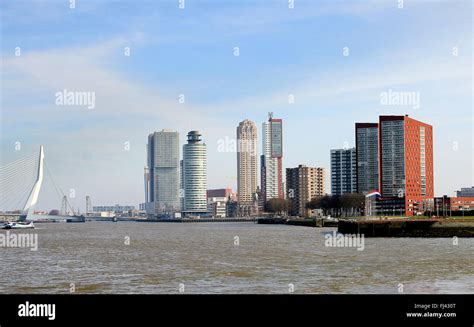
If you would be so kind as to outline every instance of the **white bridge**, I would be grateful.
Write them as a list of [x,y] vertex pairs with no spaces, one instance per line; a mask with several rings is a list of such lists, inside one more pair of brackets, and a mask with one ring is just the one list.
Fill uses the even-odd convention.
[[43,146],[40,146],[39,155],[36,154],[21,158],[5,165],[0,167],[0,210],[3,212],[9,212],[13,215],[26,217],[30,221],[34,213],[34,209],[38,199],[43,180],[44,160],[45,159]]

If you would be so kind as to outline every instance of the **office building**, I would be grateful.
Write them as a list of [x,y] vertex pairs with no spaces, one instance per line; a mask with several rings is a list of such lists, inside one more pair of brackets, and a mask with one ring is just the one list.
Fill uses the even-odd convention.
[[234,194],[231,188],[223,188],[221,189],[211,189],[207,190],[207,197],[210,198],[215,198],[224,197],[226,198],[231,197],[235,197],[235,192]]
[[190,131],[187,136],[187,144],[183,145],[182,180],[184,193],[184,196],[182,212],[184,216],[202,216],[208,214],[207,207],[207,155],[206,144],[202,143],[201,134],[197,131]]
[[261,187],[264,198],[266,200],[273,198],[284,198],[283,183],[283,146],[282,142],[283,138],[282,129],[282,119],[275,119],[270,112],[268,120],[262,124],[262,151],[263,153],[261,157]]
[[161,130],[163,131],[153,133],[148,136],[147,153],[147,167],[145,167],[145,188],[147,213],[151,216],[164,215],[170,214],[179,211],[180,207],[179,202],[179,133],[171,130]]
[[[404,208],[405,215],[409,216],[421,214],[429,208],[433,207],[434,190],[433,171],[433,133],[431,125],[413,119],[407,115],[403,116],[379,116],[379,182],[382,198],[391,202],[398,200],[400,206]],[[395,203],[390,203],[385,213],[388,214]]]
[[306,209],[306,205],[311,199],[325,195],[325,177],[324,168],[314,167],[308,167],[300,164],[297,168],[286,168],[286,190],[287,198],[290,203],[290,215],[295,216],[305,217],[309,216],[310,211]]
[[226,218],[227,205],[227,201],[229,201],[230,200],[226,197],[208,197],[207,201],[207,209],[212,218]]
[[349,149],[337,149],[331,150],[331,194],[337,196],[352,193],[356,193],[357,191],[356,148],[351,148]]
[[432,213],[432,215],[447,217],[450,216],[463,216],[461,215],[471,216],[474,212],[474,197],[448,197],[446,194],[442,197],[434,197],[434,207]]
[[356,166],[357,170],[356,174],[357,186],[357,192],[365,195],[372,192],[379,190],[379,176],[378,172],[379,168],[378,159],[378,123],[356,123],[355,126],[356,152]]
[[252,205],[257,189],[258,179],[257,166],[257,126],[251,121],[246,119],[238,124],[237,131],[237,196],[239,205]]
[[457,197],[474,197],[474,185],[473,187],[467,188],[461,188],[461,190],[460,191],[456,191]]

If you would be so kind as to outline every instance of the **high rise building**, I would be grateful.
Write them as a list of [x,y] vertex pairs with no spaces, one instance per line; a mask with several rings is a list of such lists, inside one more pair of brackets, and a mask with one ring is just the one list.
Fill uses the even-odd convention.
[[179,194],[180,206],[182,212],[184,208],[184,173],[183,164],[183,160],[180,160],[180,187]]
[[356,176],[357,172],[356,167],[356,148],[351,148],[349,149],[337,149],[331,150],[331,194],[338,196],[345,194],[357,192],[357,183]]
[[262,193],[266,201],[267,200],[273,198],[284,198],[283,183],[282,161],[283,157],[282,132],[282,119],[274,119],[271,112],[269,115],[268,121],[264,122],[262,126],[263,153],[261,157],[261,179]]
[[356,123],[355,126],[356,152],[356,162],[357,172],[356,176],[357,180],[357,192],[363,194],[367,194],[373,191],[379,191],[379,177],[378,172],[379,168],[378,159],[378,146],[379,142],[378,137],[378,123]]
[[202,143],[201,134],[197,131],[190,131],[187,136],[187,144],[183,145],[183,161],[182,165],[183,169],[182,176],[182,186],[184,190],[184,198],[182,211],[184,216],[196,216],[207,215],[207,155],[206,144]]
[[257,182],[257,126],[251,121],[247,119],[241,122],[237,128],[237,142],[238,146],[237,153],[237,186],[238,188],[237,193],[239,205],[252,205],[257,189],[258,180]]
[[406,116],[379,116],[379,182],[381,193],[383,198],[399,199],[406,215],[410,216],[423,211],[429,203],[433,203],[434,192],[433,169],[433,133],[431,125],[416,120]]
[[286,168],[286,187],[287,199],[291,202],[290,211],[290,215],[304,217],[309,216],[309,211],[306,207],[306,204],[314,198],[325,195],[325,175],[324,168],[308,167],[300,164],[297,168]]
[[152,216],[174,213],[179,210],[179,133],[169,130],[164,130],[149,134],[147,148],[147,167],[145,167],[145,183],[146,203],[147,213]]

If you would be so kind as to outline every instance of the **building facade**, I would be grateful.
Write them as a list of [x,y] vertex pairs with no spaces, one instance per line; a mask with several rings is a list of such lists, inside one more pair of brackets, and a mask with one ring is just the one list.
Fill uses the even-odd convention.
[[449,204],[452,211],[474,211],[474,197],[452,197]]
[[179,133],[171,130],[161,130],[163,131],[153,133],[148,136],[147,155],[147,167],[145,167],[145,188],[147,213],[150,215],[160,215],[174,213],[180,210],[179,198]]
[[121,213],[135,210],[135,206],[127,205],[123,205],[115,204],[117,205],[109,206],[93,206],[93,212],[108,212]]
[[474,185],[473,187],[467,188],[461,188],[461,190],[460,191],[456,191],[457,197],[474,197]]
[[382,197],[387,200],[396,198],[404,200],[405,215],[410,216],[420,213],[433,206],[434,191],[433,170],[433,135],[432,126],[406,116],[379,116],[379,184]]
[[322,196],[326,194],[325,189],[325,173],[324,168],[316,167],[308,167],[300,164],[297,168],[286,168],[286,190],[287,198],[290,203],[290,215],[294,216],[305,217],[309,216],[310,210],[306,209],[306,204],[314,198]]
[[234,194],[231,188],[223,188],[221,189],[211,189],[207,190],[207,197],[210,198],[214,197],[215,198],[224,197],[228,198],[229,197],[234,197],[235,193]]
[[197,131],[190,131],[187,136],[187,144],[183,145],[182,180],[184,195],[182,212],[184,216],[198,216],[207,215],[207,153],[206,144],[202,143],[201,134]]
[[378,172],[379,168],[378,159],[378,123],[356,123],[355,126],[356,154],[356,167],[357,171],[356,175],[357,185],[357,193],[366,194],[379,190],[379,176]]
[[208,200],[207,209],[210,215],[214,218],[226,218],[227,216],[227,201],[230,200],[226,197],[208,197],[207,202]]
[[331,194],[333,195],[340,196],[344,194],[353,193],[357,193],[357,180],[356,157],[356,148],[351,148],[349,149],[337,149],[331,150]]
[[237,194],[239,205],[249,205],[253,202],[257,188],[258,181],[257,164],[257,127],[251,120],[245,120],[241,122],[237,128]]
[[283,181],[283,146],[282,119],[274,119],[271,112],[267,121],[262,124],[262,151],[263,153],[261,157],[261,188],[263,196],[267,200],[274,198],[284,198]]
[[474,197],[449,197],[446,195],[434,198],[434,207],[432,213],[433,215],[445,217],[454,216],[472,216],[474,213]]
[[238,216],[238,205],[237,201],[233,200],[228,200],[226,203],[226,216],[227,218],[236,217]]

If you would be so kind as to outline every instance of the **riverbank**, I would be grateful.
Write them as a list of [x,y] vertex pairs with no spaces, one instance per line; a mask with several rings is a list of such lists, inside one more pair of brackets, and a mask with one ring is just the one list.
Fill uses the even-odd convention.
[[272,224],[291,225],[296,226],[317,227],[338,227],[337,220],[320,219],[308,218],[271,218],[259,218],[257,222],[260,224]]
[[218,222],[250,222],[255,223],[258,218],[254,217],[243,217],[239,218],[198,218],[200,219],[194,218],[190,219],[190,218],[167,219],[135,219],[134,222],[157,223],[195,223]]
[[474,237],[474,220],[470,219],[423,219],[418,218],[414,219],[355,220],[340,220],[338,226],[338,232],[344,234],[362,234],[366,237]]

